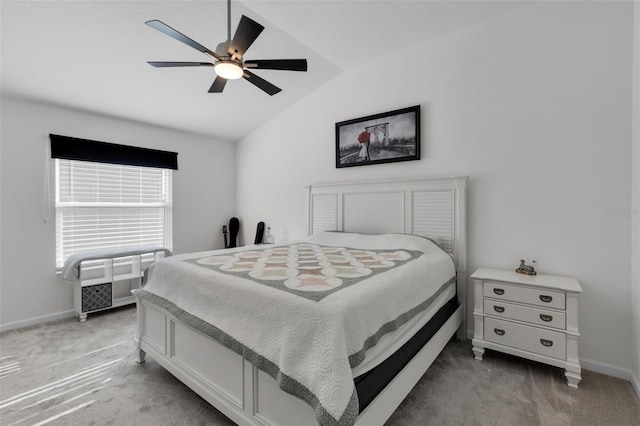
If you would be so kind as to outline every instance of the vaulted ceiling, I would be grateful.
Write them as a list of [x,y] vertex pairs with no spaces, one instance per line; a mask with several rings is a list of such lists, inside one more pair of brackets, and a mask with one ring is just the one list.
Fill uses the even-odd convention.
[[[254,71],[259,75],[281,88],[283,92],[270,96],[243,80],[229,81],[222,95],[206,93],[216,77],[212,67],[155,69],[145,61],[209,61],[207,56],[145,25],[146,20],[159,19],[212,50],[227,37],[227,2],[223,0],[207,1],[31,1],[3,0],[0,4],[1,33],[1,88],[3,95],[27,99],[203,134],[219,140],[237,141],[346,70],[370,64],[381,66],[386,55],[476,23],[521,6],[523,2],[487,1],[356,1],[278,0],[232,1],[232,35],[242,14],[264,25],[265,29],[246,54],[246,59],[307,58],[309,72]],[[409,56],[402,66],[412,66]]]

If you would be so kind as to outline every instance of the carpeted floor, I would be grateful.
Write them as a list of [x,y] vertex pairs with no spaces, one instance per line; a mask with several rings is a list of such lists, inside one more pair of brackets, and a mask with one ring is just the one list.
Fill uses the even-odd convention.
[[[135,308],[127,307],[90,316],[86,324],[71,319],[4,333],[0,337],[0,424],[4,426],[52,424],[59,425],[233,425],[230,421],[149,358],[143,365],[136,364],[133,343],[135,332]],[[490,351],[486,352],[484,361],[474,361],[469,342],[451,341],[440,356],[387,423],[391,425],[640,425],[640,403],[629,382],[584,370],[579,390],[569,389],[562,370]]]

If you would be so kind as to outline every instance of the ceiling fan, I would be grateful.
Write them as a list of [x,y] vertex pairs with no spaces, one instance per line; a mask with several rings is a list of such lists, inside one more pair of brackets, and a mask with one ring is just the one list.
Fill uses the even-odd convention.
[[144,23],[149,26],[213,58],[213,63],[207,62],[168,62],[148,61],[149,64],[155,67],[184,67],[203,66],[214,67],[217,76],[208,92],[213,93],[221,93],[226,85],[227,80],[243,78],[270,95],[276,95],[281,89],[251,72],[249,69],[266,70],[307,71],[307,59],[284,59],[244,60],[244,54],[264,29],[262,25],[243,15],[232,39],[230,36],[231,32],[231,9],[230,0],[227,0],[227,39],[217,45],[216,51],[212,51],[164,23],[158,20],[151,20]]

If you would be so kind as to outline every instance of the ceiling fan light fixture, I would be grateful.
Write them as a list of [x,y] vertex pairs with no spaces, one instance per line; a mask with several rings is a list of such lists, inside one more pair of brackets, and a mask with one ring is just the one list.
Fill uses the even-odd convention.
[[243,77],[244,71],[241,65],[235,62],[231,61],[219,61],[215,64],[214,69],[217,75],[222,78],[229,80],[238,79]]
[[190,67],[213,66],[217,76],[207,93],[221,93],[226,85],[227,80],[231,80],[243,78],[267,94],[272,96],[279,93],[281,89],[248,70],[272,70],[307,71],[307,59],[283,59],[255,60],[244,62],[244,56],[247,50],[264,30],[265,27],[242,14],[234,35],[231,38],[231,0],[227,0],[227,39],[218,45],[215,52],[211,50],[157,19],[144,22],[149,26],[192,48],[201,52],[212,58],[214,62],[163,62],[157,61],[147,62],[152,66],[161,68],[168,67]]

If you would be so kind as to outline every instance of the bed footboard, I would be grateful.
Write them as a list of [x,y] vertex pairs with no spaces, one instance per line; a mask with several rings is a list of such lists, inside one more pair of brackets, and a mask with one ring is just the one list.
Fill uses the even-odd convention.
[[183,324],[167,311],[149,302],[137,299],[138,327],[137,349],[140,361],[147,354],[195,392],[232,420],[240,425],[258,425],[315,424],[314,410],[302,401],[281,391],[273,378],[259,370],[241,356],[218,343],[209,337]]
[[[183,324],[170,313],[146,300],[137,299],[138,333],[136,341],[139,362],[143,362],[147,354],[195,392],[233,421],[240,425],[307,425],[316,423],[315,415],[311,407],[299,399],[280,390],[276,381],[267,374],[259,370],[240,355],[223,346],[207,336]],[[464,306],[460,306],[430,341],[386,388],[360,415],[356,425],[382,425],[391,415],[435,359],[462,323]]]

